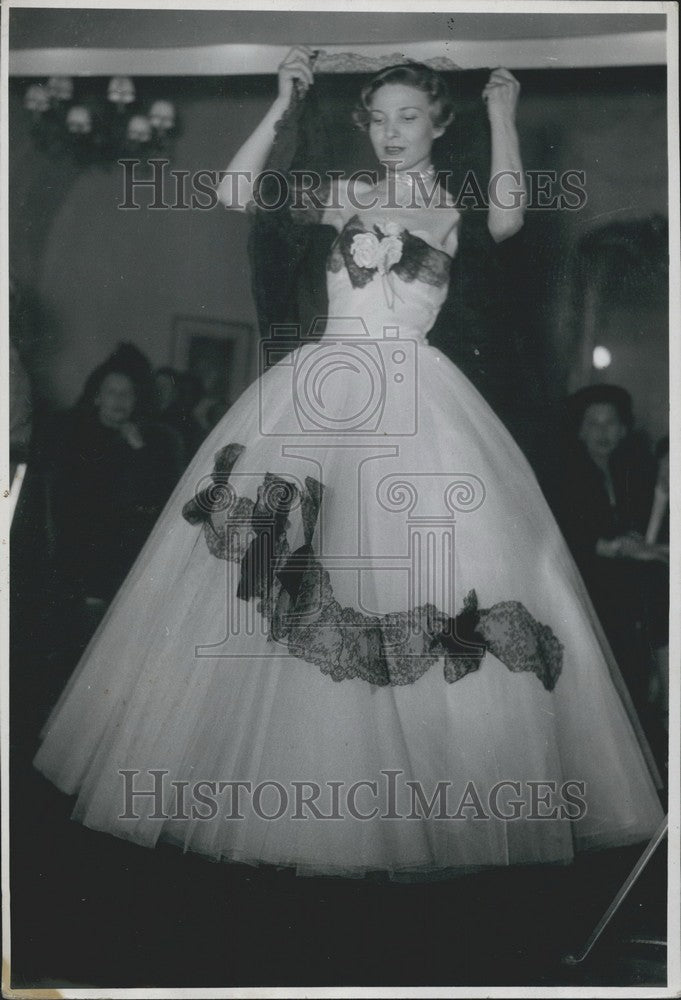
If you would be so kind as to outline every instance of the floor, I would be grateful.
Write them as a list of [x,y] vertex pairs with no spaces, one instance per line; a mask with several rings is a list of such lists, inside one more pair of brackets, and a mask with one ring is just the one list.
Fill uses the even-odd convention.
[[369,880],[298,878],[291,872],[211,862],[166,845],[152,851],[85,828],[69,819],[72,803],[31,768],[39,728],[74,664],[74,643],[50,623],[60,618],[35,608],[14,607],[12,660],[11,815],[11,882],[12,984],[14,988],[75,986],[114,987],[377,986],[649,986],[666,984],[666,860],[664,843],[612,925],[586,961],[574,967],[563,962],[566,955],[579,950],[642,851],[642,846],[581,856],[573,866],[525,868],[422,885],[398,885]]

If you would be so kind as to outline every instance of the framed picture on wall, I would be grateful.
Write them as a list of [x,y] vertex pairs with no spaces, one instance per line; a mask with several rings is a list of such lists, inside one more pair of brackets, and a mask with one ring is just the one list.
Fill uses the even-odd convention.
[[192,374],[200,381],[206,397],[222,400],[229,406],[248,385],[251,379],[255,334],[253,326],[248,323],[226,319],[179,315],[173,321],[171,353],[171,363],[178,370]]

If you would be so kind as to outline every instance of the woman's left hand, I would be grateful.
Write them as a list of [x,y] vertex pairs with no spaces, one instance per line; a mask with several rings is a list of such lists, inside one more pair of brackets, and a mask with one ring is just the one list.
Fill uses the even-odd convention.
[[486,105],[489,119],[500,118],[514,122],[520,89],[520,85],[516,78],[506,69],[500,68],[493,71],[482,93],[482,98]]
[[136,450],[138,450],[144,447],[145,443],[141,433],[137,425],[132,422],[127,422],[121,426],[120,431],[122,436],[129,446]]

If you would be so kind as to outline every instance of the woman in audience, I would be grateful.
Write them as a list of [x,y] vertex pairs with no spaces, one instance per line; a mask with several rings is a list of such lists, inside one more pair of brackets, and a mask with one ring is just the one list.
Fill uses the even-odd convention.
[[57,566],[63,582],[77,599],[101,611],[112,598],[143,545],[181,471],[182,448],[177,433],[153,420],[155,404],[151,371],[145,358],[132,345],[123,345],[90,375],[80,402],[63,419],[53,454],[52,501]]
[[666,548],[648,542],[644,537],[651,509],[655,480],[654,464],[648,451],[633,433],[632,401],[628,392],[619,386],[600,384],[586,387],[574,394],[568,402],[571,437],[554,506],[557,518],[580,569],[600,619],[639,711],[645,713],[650,675],[650,657],[646,634],[645,595],[647,575],[642,564],[666,560]]

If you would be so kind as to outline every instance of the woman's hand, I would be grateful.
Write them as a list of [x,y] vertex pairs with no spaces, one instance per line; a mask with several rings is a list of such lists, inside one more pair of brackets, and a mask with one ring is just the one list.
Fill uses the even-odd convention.
[[522,227],[527,196],[518,136],[515,124],[515,115],[520,87],[519,83],[508,70],[500,68],[493,71],[482,93],[490,124],[491,146],[490,195],[488,218],[488,229],[495,242],[500,242],[516,234]]
[[621,536],[611,540],[599,539],[596,550],[598,555],[607,558],[621,558],[645,562],[668,562],[669,556],[669,550],[667,546],[647,543],[641,536],[635,533],[630,533],[629,535]]
[[312,68],[315,52],[306,46],[295,46],[288,54],[278,69],[278,95],[265,116],[253,132],[232,157],[217,190],[219,200],[228,209],[244,212],[253,202],[254,196],[253,187],[255,180],[265,165],[275,140],[276,128],[289,106],[295,88],[303,95],[314,82]]
[[656,488],[668,495],[670,491],[670,477],[669,454],[668,454],[659,459]]
[[288,106],[295,86],[303,95],[314,82],[312,64],[314,53],[312,49],[306,46],[297,46],[292,48],[278,69],[278,76],[279,98]]
[[486,105],[489,119],[500,118],[514,122],[520,89],[519,81],[506,69],[500,68],[493,71],[482,93],[482,98]]
[[120,427],[120,432],[127,444],[133,449],[138,450],[144,447],[145,443],[141,433],[137,425],[132,422],[127,422]]

